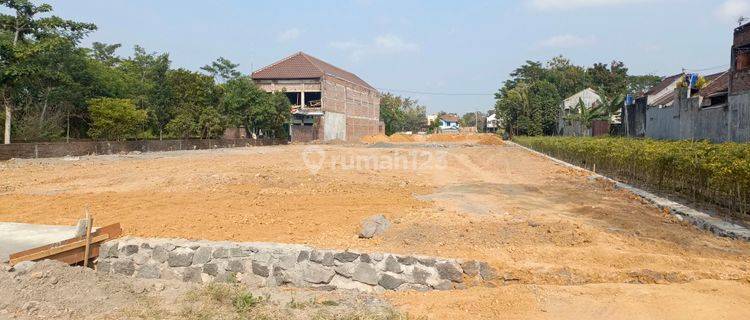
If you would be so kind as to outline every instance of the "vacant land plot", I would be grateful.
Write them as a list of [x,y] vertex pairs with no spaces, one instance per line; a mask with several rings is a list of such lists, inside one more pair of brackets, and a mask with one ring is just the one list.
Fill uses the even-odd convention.
[[[197,239],[302,243],[325,248],[347,248],[486,260],[499,269],[502,277],[496,288],[472,288],[461,291],[417,293],[413,292],[391,292],[385,296],[403,311],[432,318],[630,318],[747,318],[750,311],[750,243],[716,237],[681,222],[606,183],[592,180],[584,173],[562,167],[510,145],[428,142],[398,144],[380,141],[370,145],[281,146],[115,156],[85,157],[73,162],[61,159],[8,161],[0,164],[0,221],[52,224],[74,224],[87,206],[100,225],[122,222],[125,234],[148,237],[179,237]],[[394,223],[383,237],[368,240],[356,238],[361,219],[381,213]]]

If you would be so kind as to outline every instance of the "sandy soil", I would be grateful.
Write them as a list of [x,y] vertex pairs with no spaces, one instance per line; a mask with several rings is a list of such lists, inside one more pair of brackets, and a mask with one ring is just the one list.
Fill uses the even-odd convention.
[[137,279],[116,275],[106,275],[87,268],[71,267],[56,261],[47,260],[19,270],[0,270],[0,319],[202,319],[279,319],[291,320],[302,319],[399,319],[402,315],[381,298],[359,292],[328,292],[291,288],[250,288],[236,284],[210,284],[200,285],[178,281],[143,279]]
[[[438,319],[473,318],[586,318],[732,319],[750,316],[750,243],[716,237],[675,220],[631,195],[602,182],[589,180],[585,173],[567,169],[515,147],[475,141],[450,143],[374,141],[369,145],[284,146],[119,156],[84,157],[77,161],[51,160],[23,160],[0,163],[0,221],[74,225],[87,205],[99,224],[121,222],[127,234],[139,236],[304,243],[316,246],[422,254],[488,261],[500,269],[503,278],[496,288],[472,288],[463,292],[391,293],[386,296],[403,311]],[[362,218],[382,213],[395,223],[383,237],[366,241],[355,237]]]

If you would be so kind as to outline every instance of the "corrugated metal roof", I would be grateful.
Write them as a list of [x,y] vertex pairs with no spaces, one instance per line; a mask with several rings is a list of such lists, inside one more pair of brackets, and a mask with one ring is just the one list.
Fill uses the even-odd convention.
[[360,78],[355,74],[334,66],[326,62],[302,52],[299,52],[252,73],[252,79],[274,80],[289,79],[312,79],[321,78],[325,75],[332,76],[351,83],[362,86],[373,91],[377,91],[376,89]]

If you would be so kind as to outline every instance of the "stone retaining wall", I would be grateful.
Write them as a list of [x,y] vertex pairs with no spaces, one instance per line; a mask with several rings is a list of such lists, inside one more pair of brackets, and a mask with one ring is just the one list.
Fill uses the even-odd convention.
[[264,243],[242,243],[195,241],[172,239],[151,239],[127,237],[103,243],[96,267],[99,272],[110,273],[142,278],[176,279],[188,282],[239,282],[260,286],[275,286],[316,287],[324,289],[354,289],[368,292],[390,290],[443,290],[462,289],[468,286],[488,284],[498,276],[496,270],[484,262],[380,253],[366,253],[350,251],[320,250],[301,245]]

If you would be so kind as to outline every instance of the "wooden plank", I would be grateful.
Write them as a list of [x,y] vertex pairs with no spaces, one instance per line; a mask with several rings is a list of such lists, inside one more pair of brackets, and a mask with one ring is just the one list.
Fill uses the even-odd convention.
[[[11,254],[8,259],[13,259],[19,257],[31,254],[37,252],[46,250],[54,247],[71,243],[83,240],[85,237],[76,237],[59,242],[26,250]],[[111,239],[117,238],[122,234],[122,230],[119,223],[105,226],[98,229],[91,235],[98,236],[102,234],[108,234]]]
[[89,257],[89,253],[91,242],[91,232],[93,223],[93,219],[87,209],[86,214],[87,222],[85,239],[85,249],[83,263],[84,261],[84,266],[88,266]]
[[22,261],[30,261],[42,259],[47,259],[58,260],[70,264],[74,264],[83,261],[87,258],[92,258],[98,256],[99,250],[99,243],[108,240],[116,238],[122,234],[122,230],[119,223],[100,228],[92,234],[93,238],[90,237],[89,249],[91,250],[89,257],[86,257],[86,237],[77,237],[65,240],[61,242],[47,245],[15,253],[10,255],[9,264],[12,266]]
[[[22,261],[36,260],[51,256],[67,251],[79,248],[88,248],[86,239],[59,246],[36,252],[31,254],[13,258],[9,262],[10,265],[14,265]],[[110,239],[108,234],[103,234],[89,239],[90,241],[96,243]]]

